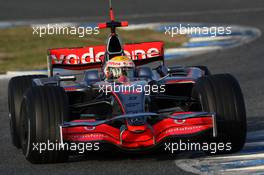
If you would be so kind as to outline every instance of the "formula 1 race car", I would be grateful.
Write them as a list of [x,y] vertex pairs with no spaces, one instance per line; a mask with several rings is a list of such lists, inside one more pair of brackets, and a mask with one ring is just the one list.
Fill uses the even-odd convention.
[[[167,142],[173,142],[181,139],[196,140],[209,143],[230,143],[232,147],[228,150],[218,150],[216,154],[227,153],[233,153],[242,149],[246,138],[246,114],[243,96],[238,82],[231,74],[222,74],[212,75],[206,66],[193,66],[189,67],[177,66],[169,67],[165,65],[163,46],[163,42],[148,42],[132,44],[121,44],[119,37],[116,32],[116,28],[128,26],[128,22],[119,22],[115,21],[112,8],[110,8],[111,22],[99,24],[99,28],[110,28],[111,32],[107,40],[107,46],[94,46],[75,48],[63,48],[49,49],[48,60],[48,75],[32,75],[15,77],[10,80],[8,90],[8,99],[11,134],[13,143],[17,148],[21,148],[27,160],[33,163],[49,163],[66,161],[70,152],[66,150],[47,149],[40,153],[37,147],[48,141],[61,144],[68,143],[99,143],[100,150],[105,145],[110,145],[120,150],[129,152],[154,150],[161,147]],[[77,73],[68,74],[54,73],[55,69],[82,70],[81,81]],[[117,76],[123,74],[123,79]],[[155,67],[147,66],[157,64]]]

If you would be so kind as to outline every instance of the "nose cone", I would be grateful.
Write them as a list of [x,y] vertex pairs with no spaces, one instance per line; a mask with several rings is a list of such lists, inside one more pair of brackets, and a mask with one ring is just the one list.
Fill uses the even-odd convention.
[[[154,141],[154,137],[152,131],[148,128],[143,126],[141,127],[131,127],[126,130],[122,135],[121,137],[122,141],[122,146],[125,147],[144,147],[153,146],[155,142]],[[142,132],[137,132],[140,131]]]

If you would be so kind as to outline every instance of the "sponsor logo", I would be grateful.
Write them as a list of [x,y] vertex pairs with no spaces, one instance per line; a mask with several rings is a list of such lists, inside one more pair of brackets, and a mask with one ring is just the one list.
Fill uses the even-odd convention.
[[[104,58],[105,51],[99,51],[95,52],[95,49],[92,47],[89,48],[84,50],[88,50],[86,52],[78,54],[57,54],[51,53],[50,58],[51,56],[52,62],[52,64],[56,64],[77,65],[87,64],[94,63],[100,63]],[[155,47],[144,50],[138,49],[140,50],[129,50],[131,51],[126,50],[123,52],[127,55],[126,56],[133,60],[135,60],[146,59],[156,57],[161,55],[159,54],[161,54],[159,49]]]
[[129,125],[134,126],[138,126],[146,124],[145,123],[145,119],[141,117],[136,117],[138,118],[132,118],[128,120]]

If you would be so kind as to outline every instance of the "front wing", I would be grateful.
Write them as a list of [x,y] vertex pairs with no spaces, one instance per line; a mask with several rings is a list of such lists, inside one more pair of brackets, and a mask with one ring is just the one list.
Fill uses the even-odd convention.
[[[205,132],[209,132],[210,136],[216,137],[217,133],[216,126],[215,113],[203,112],[176,112],[171,115],[165,116],[161,118],[163,119],[156,123],[151,125],[146,122],[141,123],[137,120],[142,117],[146,121],[145,119],[150,116],[155,118],[155,117],[160,117],[158,114],[152,113],[129,114],[125,115],[118,116],[111,119],[98,121],[84,120],[75,120],[70,122],[66,122],[60,127],[61,131],[61,142],[104,142],[112,144],[122,149],[127,150],[141,149],[152,148],[158,145],[164,141],[170,138],[176,138],[188,137],[192,135],[198,136]],[[119,120],[124,118],[127,122],[119,128],[114,127],[109,124],[115,120]],[[135,119],[135,122],[130,123]]]

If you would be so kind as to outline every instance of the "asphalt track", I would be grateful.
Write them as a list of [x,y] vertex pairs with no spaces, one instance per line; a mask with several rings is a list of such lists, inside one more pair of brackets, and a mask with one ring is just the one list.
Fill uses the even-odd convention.
[[[10,141],[7,111],[7,80],[0,80],[0,156],[0,174],[109,174],[184,174],[186,173],[177,167],[174,160],[184,159],[184,155],[117,155],[112,153],[99,155],[93,155],[85,157],[79,157],[68,163],[51,165],[32,165],[25,160],[21,152],[11,146]],[[264,33],[264,4],[263,0],[248,1],[244,0],[224,0],[220,1],[202,0],[177,1],[171,0],[155,1],[147,0],[143,1],[137,0],[127,0],[114,3],[116,11],[120,19],[127,19],[134,23],[149,22],[197,22],[234,24],[257,27]],[[249,44],[239,47],[212,53],[182,60],[172,60],[167,63],[172,64],[195,65],[206,65],[214,73],[231,73],[239,80],[245,97],[250,131],[256,131],[264,128],[262,124],[264,117],[264,44],[264,36],[261,36],[259,39]],[[43,1],[26,0],[22,1],[14,0],[0,0],[0,21],[33,20],[38,21],[50,19],[50,21],[74,21],[97,22],[106,19],[107,7],[105,1],[87,0],[74,1],[68,0],[53,1],[49,0]]]

